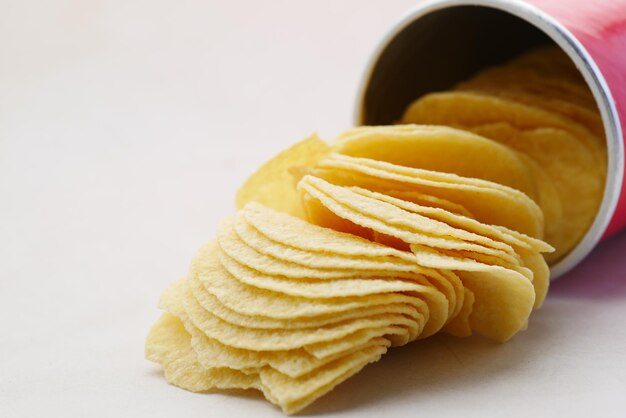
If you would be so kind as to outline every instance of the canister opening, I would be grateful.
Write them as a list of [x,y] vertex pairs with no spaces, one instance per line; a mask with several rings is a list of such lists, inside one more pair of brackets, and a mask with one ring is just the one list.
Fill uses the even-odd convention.
[[624,147],[619,119],[611,93],[602,74],[589,54],[575,36],[556,20],[538,9],[523,2],[504,0],[433,0],[420,4],[397,24],[381,42],[373,55],[362,80],[355,107],[355,125],[393,124],[399,121],[406,107],[417,98],[429,92],[447,90],[485,68],[501,64],[535,47],[553,44],[561,48],[570,58],[584,78],[594,97],[602,118],[606,137],[608,154],[607,169],[608,173],[602,202],[595,219],[584,237],[575,249],[551,267],[552,278],[559,277],[579,263],[597,244],[606,230],[615,211],[624,175]]
[[399,120],[407,106],[417,98],[427,93],[449,89],[459,82],[467,79],[482,69],[501,64],[534,47],[554,43],[546,34],[526,21],[501,10],[475,6],[457,6],[433,11],[410,23],[394,36],[379,56],[371,72],[361,107],[360,124],[375,125],[394,123]]

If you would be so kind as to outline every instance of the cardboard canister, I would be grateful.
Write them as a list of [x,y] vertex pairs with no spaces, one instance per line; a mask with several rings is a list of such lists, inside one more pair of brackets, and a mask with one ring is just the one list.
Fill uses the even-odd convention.
[[427,93],[449,89],[482,69],[503,63],[532,48],[548,44],[555,44],[567,54],[580,72],[593,94],[603,122],[608,154],[606,183],[601,204],[593,222],[578,245],[551,268],[553,278],[561,276],[585,258],[600,241],[613,235],[626,227],[626,189],[624,179],[624,133],[626,125],[626,0],[530,0],[526,1],[506,0],[435,0],[420,3],[397,22],[384,37],[374,52],[364,73],[355,106],[355,125],[370,125],[391,124],[399,120],[405,108],[417,98]]

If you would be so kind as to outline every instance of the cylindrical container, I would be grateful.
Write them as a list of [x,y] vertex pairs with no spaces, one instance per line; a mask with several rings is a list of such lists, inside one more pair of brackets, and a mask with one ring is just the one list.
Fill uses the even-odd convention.
[[552,277],[556,278],[568,271],[586,257],[599,241],[612,235],[626,227],[626,194],[624,178],[624,139],[622,131],[626,123],[626,0],[530,0],[526,2],[508,0],[437,0],[421,3],[394,25],[375,51],[365,72],[357,98],[355,112],[355,124],[360,125],[390,124],[400,119],[404,110],[413,100],[426,93],[448,89],[482,69],[503,63],[529,49],[544,44],[556,44],[569,56],[585,79],[598,105],[604,126],[608,151],[607,176],[602,202],[594,221],[581,241],[572,251],[552,267]]

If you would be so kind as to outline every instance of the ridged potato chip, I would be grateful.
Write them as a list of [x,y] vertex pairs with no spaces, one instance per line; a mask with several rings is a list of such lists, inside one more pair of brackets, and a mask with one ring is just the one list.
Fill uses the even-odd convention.
[[[552,228],[546,230],[545,240],[556,248],[556,252],[549,257],[549,261],[556,261],[569,252],[580,240],[592,222],[600,204],[603,192],[604,176],[586,148],[569,133],[563,130],[552,128],[542,128],[522,131],[504,123],[470,127],[468,129],[490,137],[527,155],[538,163],[552,182],[561,202],[562,216],[551,222]],[[586,196],[582,200],[579,196]]]
[[178,386],[191,391],[200,392],[223,389],[260,389],[260,382],[257,376],[249,375],[237,370],[226,368],[219,368],[205,369],[199,362],[196,354],[191,345],[191,336],[186,330],[182,321],[176,316],[165,312],[149,332],[146,344],[146,357],[150,360],[160,364],[163,368],[168,381]]
[[343,133],[332,145],[332,151],[350,156],[388,162],[394,164],[456,174],[460,176],[482,179],[505,185],[524,192],[531,198],[536,198],[536,187],[531,174],[526,166],[511,149],[486,138],[460,130],[442,126],[406,125],[382,126],[354,128]]
[[322,298],[316,299],[292,296],[277,292],[273,292],[242,283],[230,274],[220,263],[215,251],[209,251],[206,257],[201,260],[197,258],[192,267],[191,275],[197,274],[200,281],[209,292],[219,299],[222,304],[235,311],[246,315],[257,316],[264,316],[277,319],[294,319],[304,317],[315,317],[329,315],[336,315],[342,312],[347,312],[364,307],[400,303],[410,304],[415,306],[422,303],[418,300],[405,294],[387,293],[374,294],[366,298],[353,296]]
[[[312,170],[313,174],[334,184],[360,186],[377,192],[381,183],[383,188],[413,189],[457,202],[469,210],[481,223],[500,225],[540,239],[543,234],[543,215],[536,203],[523,193],[506,187],[482,180],[465,178],[456,175],[394,165],[373,160],[336,155],[323,160],[317,165],[320,169]],[[493,211],[492,207],[498,207],[499,211]]]
[[504,88],[502,86],[479,83],[468,82],[460,84],[455,89],[462,91],[474,92],[491,95],[538,108],[554,113],[558,114],[583,126],[596,136],[600,137],[604,137],[604,130],[602,121],[597,109],[593,109],[562,99],[552,98],[543,94],[532,94],[527,92]]
[[498,123],[508,123],[519,129],[555,128],[565,130],[576,138],[591,152],[599,168],[606,164],[606,151],[601,141],[591,132],[583,126],[558,114],[534,107],[504,99],[484,94],[458,91],[454,92],[436,93],[430,94],[413,103],[406,111],[402,119],[403,123],[442,124],[461,127]]
[[310,166],[329,153],[329,146],[315,135],[311,136],[280,153],[261,167],[251,176],[247,180],[237,193],[236,200],[237,207],[241,208],[250,202],[257,202],[278,210],[297,216],[303,216],[298,196],[294,188],[296,182],[292,170]]
[[467,82],[477,86],[498,86],[501,90],[512,91],[522,91],[537,96],[557,99],[569,103],[584,107],[592,110],[596,110],[596,104],[590,91],[586,85],[577,81],[560,77],[550,77],[536,69],[510,65],[490,68],[479,73]]
[[215,340],[209,338],[193,326],[191,333],[193,343],[200,363],[206,368],[230,368],[247,372],[268,366],[292,378],[297,378],[307,374],[327,364],[344,356],[372,346],[390,346],[389,340],[381,337],[373,337],[361,344],[351,343],[348,349],[333,355],[328,355],[318,358],[303,349],[287,351],[270,351],[266,352],[243,350],[224,345]]
[[362,369],[366,364],[377,361],[387,348],[385,344],[369,346],[327,364],[313,372],[313,376],[304,375],[297,378],[292,378],[270,367],[261,368],[258,372],[249,374],[229,368],[204,368],[198,360],[197,355],[191,346],[191,337],[178,318],[165,314],[152,329],[148,337],[146,356],[161,365],[164,369],[166,377],[170,382],[185,389],[196,392],[203,392],[219,389],[260,389],[269,400],[281,406],[284,412],[288,414],[297,412],[308,405],[343,381]]
[[[515,261],[512,249],[506,245],[460,229],[455,229],[444,223],[414,213],[410,213],[384,201],[357,193],[346,187],[336,186],[314,176],[307,176],[299,184],[300,188],[312,197],[321,201],[323,205],[340,217],[348,220],[361,226],[402,240],[408,244],[419,244],[435,248],[472,251],[496,256]],[[487,241],[489,245],[482,245],[482,240]]]
[[[175,293],[167,298],[171,302],[162,308],[167,311],[176,313],[192,337],[192,346],[196,352],[200,363],[206,368],[222,368],[226,367],[243,371],[248,374],[253,373],[257,369],[268,365],[279,370],[292,377],[298,377],[308,373],[342,356],[373,345],[389,346],[390,341],[380,337],[373,337],[359,344],[351,343],[355,340],[350,337],[345,341],[332,340],[333,347],[345,346],[346,350],[336,350],[324,356],[314,357],[304,349],[264,351],[260,350],[247,350],[226,345],[215,339],[209,337],[205,334],[190,321],[182,301],[185,282],[181,281],[167,291]],[[386,332],[400,334],[406,334],[406,330],[399,327],[391,328],[382,328]],[[373,328],[373,332],[367,335],[381,335],[381,328]],[[315,349],[319,350],[320,344],[329,344],[327,342],[317,344]]]
[[584,79],[567,54],[559,48],[552,45],[538,47],[530,50],[511,60],[507,65],[522,68],[529,68],[535,70],[541,75],[553,78],[566,78],[574,83],[583,84],[585,83]]

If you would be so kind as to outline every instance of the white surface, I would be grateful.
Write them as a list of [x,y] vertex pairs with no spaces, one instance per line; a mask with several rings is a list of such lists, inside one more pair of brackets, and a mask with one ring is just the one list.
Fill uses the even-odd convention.
[[[367,56],[383,32],[413,1],[164,1],[0,1],[0,309],[0,417],[202,417],[281,417],[277,409],[256,397],[192,394],[166,384],[157,367],[143,359],[143,342],[148,329],[159,314],[154,305],[166,284],[184,274],[195,248],[212,237],[218,220],[231,212],[234,191],[252,169],[280,149],[316,130],[328,138],[350,125],[354,93]],[[332,416],[571,416],[622,416],[626,408],[626,260],[626,236],[621,236],[600,248],[582,267],[556,284],[544,308],[532,318],[529,330],[503,346],[480,340],[433,339],[395,350],[318,402],[308,413]]]

